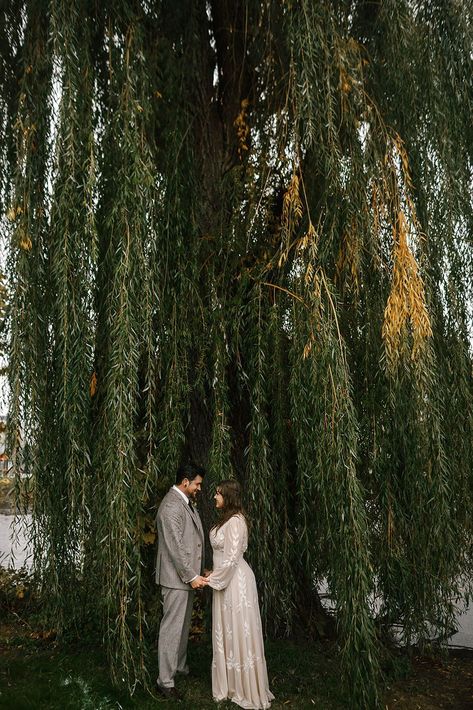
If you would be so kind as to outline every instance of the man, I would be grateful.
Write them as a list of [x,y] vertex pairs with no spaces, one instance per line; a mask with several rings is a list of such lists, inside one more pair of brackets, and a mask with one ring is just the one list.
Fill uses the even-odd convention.
[[202,575],[203,568],[204,534],[199,516],[192,504],[201,488],[204,472],[202,468],[191,464],[180,466],[177,472],[175,482],[160,504],[156,518],[156,524],[158,536],[158,547],[156,567],[156,583],[161,585],[163,604],[163,616],[160,625],[158,647],[159,676],[157,682],[157,691],[167,698],[178,700],[183,698],[174,686],[174,677],[176,673],[189,673],[186,661],[187,647],[194,595],[194,590],[202,588],[208,583]]

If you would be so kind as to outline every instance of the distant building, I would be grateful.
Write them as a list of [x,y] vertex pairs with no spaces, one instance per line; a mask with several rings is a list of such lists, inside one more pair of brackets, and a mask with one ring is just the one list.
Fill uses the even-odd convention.
[[0,415],[0,478],[6,477],[11,467],[11,463],[6,452],[6,415]]

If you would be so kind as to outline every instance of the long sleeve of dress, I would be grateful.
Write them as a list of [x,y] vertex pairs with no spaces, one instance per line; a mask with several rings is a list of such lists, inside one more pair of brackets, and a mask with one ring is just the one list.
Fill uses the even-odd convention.
[[213,570],[207,579],[209,586],[216,590],[223,590],[228,586],[243,555],[247,547],[247,528],[246,523],[243,517],[239,515],[235,515],[221,528],[224,535],[224,541],[223,560],[220,565],[213,569]]

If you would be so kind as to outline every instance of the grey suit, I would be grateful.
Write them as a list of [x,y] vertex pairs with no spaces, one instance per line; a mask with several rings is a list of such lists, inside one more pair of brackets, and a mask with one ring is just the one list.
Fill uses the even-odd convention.
[[171,488],[162,501],[156,517],[156,524],[158,535],[158,548],[156,566],[156,583],[161,585],[163,601],[163,615],[160,626],[158,646],[159,675],[158,684],[167,687],[174,687],[174,676],[176,672],[187,673],[186,657],[194,591],[190,585],[192,579],[203,572],[204,533],[199,516],[175,489]]

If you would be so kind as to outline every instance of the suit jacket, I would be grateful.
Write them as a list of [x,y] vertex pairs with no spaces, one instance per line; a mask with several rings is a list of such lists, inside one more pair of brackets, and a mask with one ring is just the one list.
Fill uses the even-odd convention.
[[177,491],[171,488],[165,496],[160,504],[156,518],[156,523],[158,538],[158,546],[156,566],[156,583],[169,588],[190,590],[189,583],[197,575],[202,574],[204,562],[204,533],[198,512],[189,505]]

